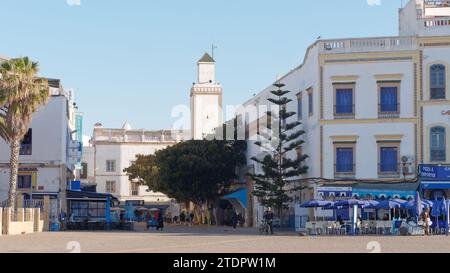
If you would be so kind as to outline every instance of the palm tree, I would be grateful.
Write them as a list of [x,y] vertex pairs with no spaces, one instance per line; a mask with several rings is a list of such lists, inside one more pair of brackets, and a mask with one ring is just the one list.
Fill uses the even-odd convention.
[[28,131],[32,118],[33,113],[42,105],[46,103],[50,94],[47,80],[42,78],[37,77],[39,67],[38,63],[33,62],[27,57],[8,60],[0,65],[0,137],[4,139],[10,146],[11,153],[10,160],[10,175],[8,199],[8,207],[15,207],[16,192],[18,175],[20,146],[21,142]]

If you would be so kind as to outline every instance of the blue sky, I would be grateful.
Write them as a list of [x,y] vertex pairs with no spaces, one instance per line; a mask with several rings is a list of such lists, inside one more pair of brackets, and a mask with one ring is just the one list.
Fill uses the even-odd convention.
[[[325,39],[332,38],[383,36],[398,35],[397,16],[400,0],[381,0],[381,5],[369,5],[366,0],[325,0],[319,1],[289,0],[97,0],[0,0],[0,12],[3,22],[0,41],[0,54],[11,57],[28,56],[40,63],[43,76],[62,79],[64,87],[75,89],[79,108],[85,115],[85,134],[91,134],[94,122],[102,122],[105,127],[120,127],[127,119],[134,128],[158,129],[169,128],[175,119],[169,116],[173,107],[180,104],[189,105],[189,93],[191,85],[196,79],[196,62],[205,51],[210,51],[213,43],[219,47],[216,51],[217,77],[224,87],[224,105],[234,105],[242,103],[274,81],[277,74],[284,74],[301,63],[307,47],[319,36]],[[77,1],[81,1],[79,6],[68,5]]]

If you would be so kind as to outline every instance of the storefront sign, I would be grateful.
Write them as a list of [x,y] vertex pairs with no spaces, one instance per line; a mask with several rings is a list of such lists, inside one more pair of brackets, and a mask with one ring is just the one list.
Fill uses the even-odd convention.
[[319,187],[318,189],[317,187],[317,192],[318,196],[316,196],[316,198],[320,197],[327,198],[331,196],[336,197],[350,197],[352,193],[352,188],[350,187]]
[[421,179],[426,180],[450,180],[450,166],[446,166],[426,165],[420,165],[419,170],[420,175]]

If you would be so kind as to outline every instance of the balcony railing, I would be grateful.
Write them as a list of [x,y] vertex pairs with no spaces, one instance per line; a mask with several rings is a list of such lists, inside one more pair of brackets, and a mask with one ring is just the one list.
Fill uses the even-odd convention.
[[431,149],[430,156],[430,161],[435,162],[445,162],[446,160],[446,150],[438,149]]
[[355,176],[355,170],[356,165],[354,164],[335,164],[335,177],[344,178],[350,178]]
[[401,164],[395,163],[380,163],[382,164],[378,164],[378,172],[380,177],[399,177],[400,175],[400,168]]
[[319,44],[320,48],[319,49],[321,54],[351,53],[360,52],[372,52],[395,51],[414,50],[418,48],[418,44],[415,37],[383,37],[381,38],[372,38],[350,39],[329,40],[323,41]]
[[351,119],[355,118],[355,106],[354,104],[352,105],[334,105],[334,115],[335,119]]
[[400,114],[400,110],[399,112],[400,107],[400,103],[396,103],[398,104],[378,104],[378,114],[379,118],[399,118]]

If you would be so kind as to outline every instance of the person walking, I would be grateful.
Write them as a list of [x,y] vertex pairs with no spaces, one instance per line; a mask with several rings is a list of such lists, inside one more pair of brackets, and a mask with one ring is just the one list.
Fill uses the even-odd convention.
[[189,214],[189,215],[191,223],[190,225],[193,226],[194,225],[194,221],[195,215],[193,211]]
[[430,236],[430,228],[431,224],[430,213],[429,215],[430,210],[428,207],[422,214],[422,216],[421,216],[426,236]]
[[159,230],[163,231],[164,225],[164,216],[162,212],[160,213],[159,214],[159,215],[157,219],[158,225],[157,230]]
[[233,210],[232,215],[232,225],[234,229],[236,229],[238,224],[238,213],[237,215],[236,211]]
[[67,224],[67,215],[65,211],[63,210],[61,210],[60,216],[61,230],[64,231],[66,230]]
[[269,207],[264,213],[263,218],[266,223],[268,226],[270,234],[272,235],[274,234],[273,227],[273,221],[274,215],[272,211],[272,208]]

